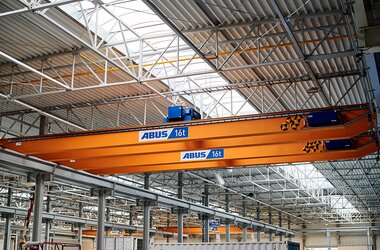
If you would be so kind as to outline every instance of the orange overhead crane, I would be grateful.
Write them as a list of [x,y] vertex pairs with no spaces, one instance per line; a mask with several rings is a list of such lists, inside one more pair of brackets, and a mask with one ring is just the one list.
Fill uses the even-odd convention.
[[[84,170],[96,174],[125,174],[215,168],[219,168],[255,165],[352,159],[360,158],[378,150],[377,143],[371,136],[375,119],[374,114],[369,113],[367,104],[334,108],[339,111],[339,124],[321,127],[309,127],[306,116],[311,112],[330,110],[333,108],[296,111],[281,113],[274,113],[181,122],[103,130],[58,134],[42,136],[5,139],[0,141],[0,146],[80,170]],[[326,149],[326,141],[336,140],[352,138],[353,144],[349,149],[331,150]]]

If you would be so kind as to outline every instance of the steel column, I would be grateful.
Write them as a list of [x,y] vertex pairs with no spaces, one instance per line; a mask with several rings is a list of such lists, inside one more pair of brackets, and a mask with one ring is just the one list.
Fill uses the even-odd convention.
[[[11,234],[11,219],[12,215],[10,214],[6,214],[5,229],[4,237],[3,242],[3,250],[9,250],[10,246]],[[12,199],[13,191],[11,187],[8,188],[7,206],[10,207]]]
[[[261,209],[259,205],[256,210],[256,220],[259,221],[260,221]],[[259,242],[260,242],[260,232],[261,234],[260,230],[261,232],[260,228],[256,228],[257,232],[257,236],[256,241]]]
[[[79,223],[78,226],[78,234],[77,238],[78,236],[77,242],[78,240],[78,244],[82,245],[82,230],[83,228],[81,223]],[[79,204],[79,216],[80,218],[83,217],[83,204],[81,201]]]
[[[229,220],[226,220],[226,232],[225,236],[226,242],[230,242],[230,224]],[[228,189],[225,195],[226,206],[225,208],[226,212],[229,212],[230,208],[230,201],[229,192]]]
[[104,250],[105,248],[104,238],[105,222],[105,211],[106,203],[105,194],[105,190],[103,189],[99,189],[98,192],[98,213],[97,232],[97,238],[96,236],[97,244],[97,250]]
[[[271,224],[272,224],[272,207],[267,208],[269,209],[268,213],[269,211],[268,217],[269,215],[269,219],[268,223]],[[270,229],[269,234],[269,241],[273,241],[273,233]]]
[[37,174],[36,178],[34,198],[35,199],[34,203],[33,220],[32,241],[39,242],[41,239],[41,235],[42,215],[43,205],[44,185],[44,175],[42,174]]
[[372,245],[371,232],[370,228],[367,228],[367,246],[368,250],[372,250]]
[[[243,217],[247,217],[247,204],[246,197],[243,197],[243,201],[242,202],[243,208],[242,215]],[[243,242],[246,242],[247,240],[247,225],[243,224],[242,238]]]
[[[203,228],[202,237],[203,242],[209,242],[209,216],[206,214],[204,214],[203,217],[203,225],[202,230]],[[204,193],[203,202],[206,207],[210,206],[209,205],[209,185],[206,183],[204,187]]]
[[[49,242],[50,240],[50,235],[51,223],[49,219],[45,219],[45,242]],[[47,202],[46,211],[48,214],[51,210],[51,199],[49,195],[47,197]]]
[[329,230],[328,229],[326,234],[327,240],[327,242],[328,250],[331,250],[331,234]]
[[[182,243],[183,241],[183,212],[179,207],[178,210],[178,234],[177,239],[178,237],[178,243]],[[184,187],[183,179],[184,177],[182,172],[178,173],[178,197],[179,199],[183,199],[183,185]]]
[[[282,227],[282,213],[283,212],[279,211],[279,227]],[[282,235],[281,233],[279,237],[281,238],[279,239],[281,243],[282,239]]]
[[[106,221],[109,222],[110,220],[110,211],[109,204],[109,200],[107,200],[106,205],[107,203],[106,210]],[[106,227],[106,236],[109,236],[110,230],[110,228],[108,227]]]
[[[144,201],[143,216],[143,246],[142,250],[149,250],[150,248],[150,210],[149,201],[147,200]],[[144,180],[144,187],[147,191],[148,190],[150,189],[150,175],[148,174],[146,174]]]

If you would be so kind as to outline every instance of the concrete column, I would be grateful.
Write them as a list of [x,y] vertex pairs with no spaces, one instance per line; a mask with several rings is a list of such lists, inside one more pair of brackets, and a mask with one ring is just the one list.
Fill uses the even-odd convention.
[[[228,220],[226,222],[226,232],[225,239],[226,237],[226,242],[230,242],[230,224]],[[230,208],[230,198],[228,190],[227,189],[227,193],[225,195],[226,206],[225,207],[226,212],[229,212]]]
[[[246,197],[243,197],[243,199],[242,203],[243,207],[242,216],[245,217],[247,216],[247,208]],[[242,236],[242,240],[243,242],[247,242],[247,225],[243,225]]]
[[[207,215],[203,215],[203,227],[202,238],[203,242],[209,242],[209,216]],[[209,187],[206,183],[204,189],[204,204],[205,206],[209,206]]]
[[[49,219],[46,219],[45,224],[45,242],[50,242],[50,237],[51,223]],[[47,196],[47,201],[46,212],[50,212],[51,210],[51,200],[50,196]]]
[[41,241],[41,235],[42,215],[43,205],[44,185],[44,175],[40,174],[37,174],[36,181],[34,197],[33,221],[32,237],[32,241]]
[[[177,224],[178,230],[178,243],[182,243],[183,241],[183,214],[181,209],[179,207],[178,209],[178,217]],[[179,199],[183,199],[183,185],[184,187],[183,180],[183,173],[181,172],[179,173],[178,174],[178,197]]]
[[[150,207],[148,203],[148,201],[144,201],[143,216],[143,246],[142,250],[149,250],[150,248]],[[148,190],[150,189],[150,175],[148,174],[145,175],[144,184],[144,188]]]
[[[272,209],[273,208],[269,207],[269,212],[268,210],[269,215],[268,213],[269,219],[269,224],[272,224],[273,223],[272,218]],[[269,240],[270,242],[273,241],[273,233],[270,229],[269,234]]]
[[[256,220],[259,221],[261,220],[261,215],[260,217],[261,211],[261,209],[259,205],[258,206],[256,212]],[[261,238],[260,240],[260,228],[257,228],[257,236],[256,241],[259,242],[260,242]]]
[[[82,245],[82,231],[83,227],[82,224],[79,224],[78,227],[78,244]],[[83,204],[81,201],[79,204],[79,217],[82,218],[83,216]]]
[[[11,214],[6,214],[5,229],[4,237],[3,242],[3,249],[5,250],[9,250],[10,246],[11,236]],[[12,198],[13,192],[12,188],[8,188],[7,206],[10,207],[11,205]]]
[[101,189],[100,188],[98,195],[98,212],[97,231],[97,250],[104,250],[105,248],[104,238],[105,222],[105,211],[106,203],[105,194],[105,190]]

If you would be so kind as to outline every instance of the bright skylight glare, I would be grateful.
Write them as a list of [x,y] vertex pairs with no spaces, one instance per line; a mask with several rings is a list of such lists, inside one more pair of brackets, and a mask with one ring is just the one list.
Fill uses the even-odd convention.
[[[143,65],[145,70],[150,71],[151,77],[165,77],[173,75],[183,74],[187,77],[176,78],[161,80],[175,92],[180,91],[215,87],[229,85],[226,81],[212,70],[210,66],[202,59],[181,39],[176,37],[175,33],[141,1],[117,1],[109,0],[104,2],[107,10],[95,5],[91,2],[85,1],[61,7],[85,26],[87,22],[92,32],[98,33],[99,39],[103,39],[109,48],[114,48],[131,57],[135,64],[139,64],[140,38],[143,38]],[[181,95],[201,110],[207,117],[217,117],[258,113],[236,90],[222,91],[217,92],[185,94]],[[180,100],[177,98],[172,98],[175,102]],[[206,74],[198,74],[202,71]],[[119,20],[115,19],[115,15]]]

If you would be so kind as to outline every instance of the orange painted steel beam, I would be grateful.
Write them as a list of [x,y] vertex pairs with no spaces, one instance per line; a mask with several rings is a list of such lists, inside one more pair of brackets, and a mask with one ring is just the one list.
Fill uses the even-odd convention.
[[[93,132],[93,134],[81,133],[71,133],[58,138],[50,136],[45,136],[39,137],[43,142],[29,138],[22,139],[17,142],[6,140],[0,140],[0,146],[18,151],[28,155],[35,155],[52,153],[70,151],[101,148],[123,147],[137,145],[146,147],[150,144],[156,144],[159,149],[163,144],[167,145],[172,142],[179,141],[183,141],[187,143],[191,141],[202,141],[195,144],[197,147],[206,140],[252,136],[263,136],[255,144],[266,143],[265,137],[280,138],[280,136],[287,136],[281,141],[289,141],[290,137],[294,141],[315,138],[314,133],[321,133],[321,139],[329,139],[347,137],[352,136],[369,129],[371,125],[369,121],[361,120],[362,123],[353,128],[356,132],[350,134],[345,126],[336,126],[328,128],[310,128],[300,131],[296,130],[284,131],[281,130],[281,124],[285,121],[287,117],[262,118],[258,115],[238,117],[243,120],[236,119],[233,121],[224,122],[225,119],[211,119],[205,120],[210,123],[201,124],[203,122],[176,123],[176,127],[183,123],[188,129],[189,136],[188,138],[159,141],[139,142],[139,131],[149,129],[162,128],[158,125],[148,126],[142,126],[127,128],[131,131],[118,132],[118,129],[108,133],[106,131]],[[347,122],[360,117],[368,113],[367,108],[353,110],[341,111],[342,115]],[[344,137],[345,131],[348,131],[347,135]],[[54,156],[52,158],[60,158]],[[165,124],[169,126],[172,124]],[[333,136],[341,134],[336,137]]]
[[377,147],[375,141],[356,149],[344,150],[329,151],[318,153],[303,154],[286,156],[254,158],[240,159],[214,161],[202,162],[180,163],[161,165],[154,165],[130,167],[121,167],[105,168],[92,170],[88,170],[88,172],[99,175],[118,174],[129,174],[155,172],[171,171],[188,170],[197,170],[204,169],[238,167],[261,165],[278,164],[293,163],[312,162],[341,160],[358,159],[377,151]]
[[223,138],[182,141],[167,141],[163,147],[163,142],[157,143],[140,144],[128,146],[121,146],[91,149],[71,150],[67,150],[59,152],[36,154],[33,155],[46,160],[58,162],[90,158],[95,158],[111,156],[131,155],[135,155],[153,153],[160,153],[184,151],[204,149],[223,147],[224,148],[243,146],[278,144],[285,143],[291,141],[310,141],[332,139],[352,138],[357,136],[370,129],[372,126],[365,115],[346,125],[340,125],[332,127],[316,128],[291,131],[284,133],[284,132],[266,135],[242,136],[238,136],[230,138]]
[[[299,115],[273,113],[262,116],[258,115],[192,121],[159,125],[143,126],[109,130],[71,133],[38,137],[32,137],[13,139],[5,139],[0,141],[1,146],[77,169],[99,174],[134,173],[164,171],[174,171],[192,169],[269,164],[296,162],[304,162],[358,158],[376,151],[376,146],[368,137],[359,139],[355,149],[336,151],[324,151],[322,146],[318,148],[318,152],[307,154],[305,148],[312,142],[327,140],[350,138],[365,134],[372,129],[374,117],[370,118],[366,104],[357,106],[341,107],[340,114],[342,124],[333,126],[312,128],[307,127],[305,111],[294,112]],[[169,139],[168,135],[175,131],[187,136]],[[155,138],[167,133],[165,139]]]
[[184,166],[196,160],[205,164],[212,161],[230,161],[240,159],[274,157],[282,157],[285,163],[287,158],[285,157],[297,155],[307,155],[303,150],[307,143],[308,142],[289,142],[291,143],[264,145],[246,146],[240,146],[228,148],[224,148],[224,158],[206,159],[201,159],[187,160],[181,159],[181,152],[170,152],[146,154],[99,157],[95,158],[63,161],[57,163],[71,167],[76,169],[83,170],[104,169],[116,167],[125,167],[127,170],[129,167],[148,166],[155,166],[180,163]]

